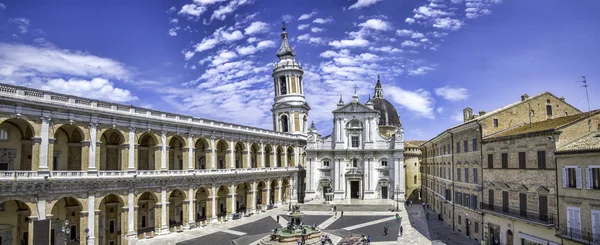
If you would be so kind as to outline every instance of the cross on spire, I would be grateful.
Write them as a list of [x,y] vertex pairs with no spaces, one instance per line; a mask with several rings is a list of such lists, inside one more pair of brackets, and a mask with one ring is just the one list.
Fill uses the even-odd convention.
[[354,94],[358,93],[357,92],[357,85],[355,85],[354,88],[355,92],[354,90]]
[[285,31],[286,30],[286,26],[287,24],[284,20],[282,23],[282,30]]

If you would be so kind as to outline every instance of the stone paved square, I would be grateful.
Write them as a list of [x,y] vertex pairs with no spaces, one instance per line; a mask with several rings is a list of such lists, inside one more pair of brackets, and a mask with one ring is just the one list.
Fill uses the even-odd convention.
[[[203,244],[210,245],[231,245],[231,241],[236,238],[241,237],[229,233],[221,232],[217,232],[215,233],[186,241],[175,243],[178,245],[205,245]],[[172,235],[176,235],[174,234],[169,234]],[[160,243],[156,243],[154,244],[158,244]]]
[[276,228],[281,228],[281,227],[272,217],[268,216],[265,217],[251,223],[250,223],[231,228],[231,230],[247,233],[248,235],[252,235],[257,234],[266,233]]
[[[369,222],[389,217],[392,215],[388,216],[360,216],[350,215],[346,215],[342,218],[339,218],[329,226],[328,225],[327,229],[339,229]],[[338,211],[338,215],[340,214]]]

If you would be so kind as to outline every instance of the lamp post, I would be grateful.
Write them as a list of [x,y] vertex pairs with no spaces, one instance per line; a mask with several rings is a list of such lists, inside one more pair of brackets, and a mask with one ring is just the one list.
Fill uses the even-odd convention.
[[398,198],[400,189],[398,184],[396,187],[396,202],[397,200],[396,207],[396,211],[399,211],[399,202]]
[[68,239],[70,232],[69,223],[68,219],[66,219],[63,225],[61,230],[64,237],[65,243],[65,245],[67,245]]

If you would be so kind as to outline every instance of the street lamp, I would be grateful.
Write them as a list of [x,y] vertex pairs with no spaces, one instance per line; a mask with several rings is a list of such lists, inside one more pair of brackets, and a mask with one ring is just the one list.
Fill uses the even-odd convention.
[[67,245],[68,239],[70,232],[69,223],[68,219],[66,219],[62,227],[62,233],[64,237],[65,243],[65,245]]
[[397,200],[396,207],[396,211],[399,211],[399,202],[398,198],[400,190],[399,185],[397,185],[396,190],[396,202]]

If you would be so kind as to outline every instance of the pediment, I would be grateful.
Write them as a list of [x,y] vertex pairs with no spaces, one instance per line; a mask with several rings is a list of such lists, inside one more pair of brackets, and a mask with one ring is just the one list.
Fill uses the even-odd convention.
[[370,108],[362,104],[358,103],[351,103],[344,105],[344,106],[333,111],[335,113],[376,113],[379,111]]
[[517,187],[517,191],[520,192],[527,192],[529,191],[529,187],[528,189],[525,185],[519,185],[521,186]]
[[507,183],[501,182],[497,182],[496,185],[499,188],[506,189],[510,189],[510,187]]
[[549,189],[543,186],[539,186],[541,187],[537,188],[536,192],[540,194],[548,194],[550,192]]

